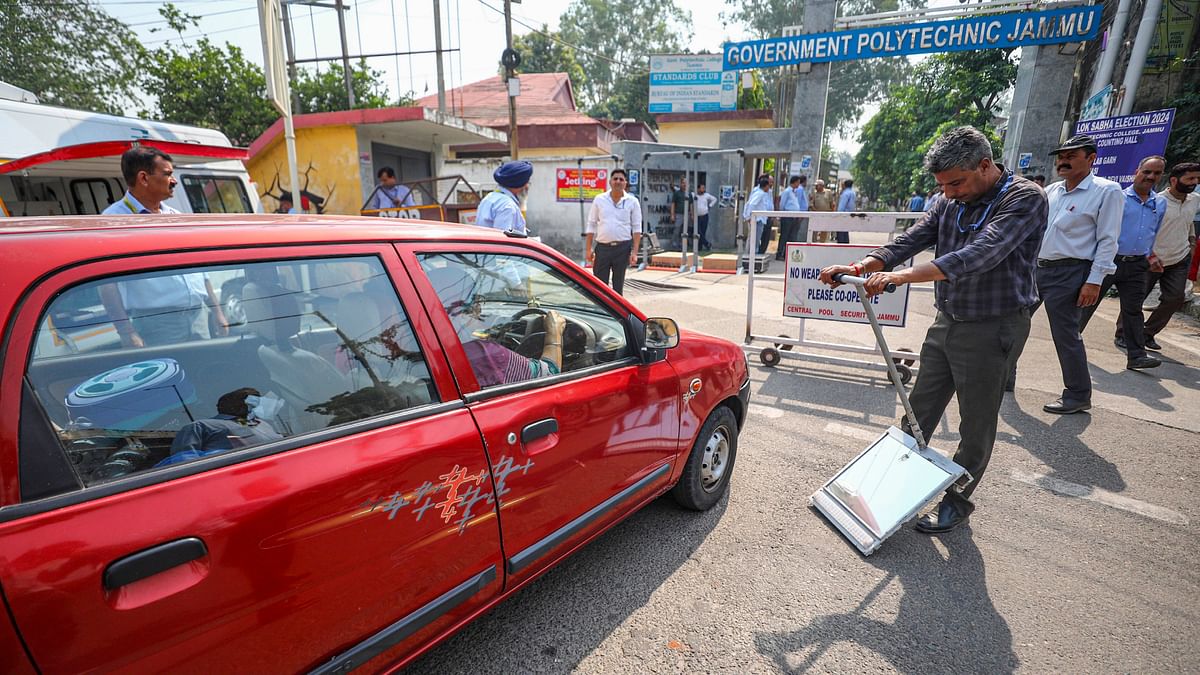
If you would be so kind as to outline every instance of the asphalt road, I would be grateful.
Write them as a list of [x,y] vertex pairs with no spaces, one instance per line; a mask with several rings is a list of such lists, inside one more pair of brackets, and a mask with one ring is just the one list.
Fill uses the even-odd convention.
[[[1038,315],[1020,365],[1016,395],[1005,396],[993,460],[975,496],[978,507],[968,526],[934,539],[904,527],[872,556],[863,558],[807,504],[808,496],[898,416],[899,403],[882,370],[789,358],[773,369],[758,364],[759,342],[750,349],[753,406],[741,439],[729,497],[707,514],[680,511],[667,497],[648,506],[413,665],[411,673],[645,673],[904,672],[909,673],[1200,672],[1200,492],[1200,325],[1180,316],[1158,337],[1166,364],[1146,374],[1124,370],[1124,356],[1110,342],[1117,300],[1107,299],[1086,333],[1095,390],[1092,412],[1060,418],[1040,410],[1061,391],[1061,381],[1044,314]],[[646,313],[675,317],[683,327],[742,341],[745,330],[746,277],[716,275],[675,276],[647,270],[632,277],[682,288],[626,291]],[[756,284],[754,333],[796,335],[796,320],[781,318],[782,278],[778,267]],[[917,349],[933,314],[930,288],[913,288],[907,328],[888,330],[890,346]],[[809,321],[808,338],[872,345],[868,326]],[[957,410],[953,403],[930,445],[952,452],[956,444]]]

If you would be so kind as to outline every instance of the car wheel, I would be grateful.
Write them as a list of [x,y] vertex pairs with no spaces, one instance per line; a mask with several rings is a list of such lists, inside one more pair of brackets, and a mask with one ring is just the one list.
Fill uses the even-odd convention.
[[715,409],[704,423],[685,464],[679,480],[672,491],[672,495],[679,505],[685,508],[702,511],[709,509],[717,503],[726,491],[733,471],[736,456],[738,428],[735,414],[726,406],[722,405]]

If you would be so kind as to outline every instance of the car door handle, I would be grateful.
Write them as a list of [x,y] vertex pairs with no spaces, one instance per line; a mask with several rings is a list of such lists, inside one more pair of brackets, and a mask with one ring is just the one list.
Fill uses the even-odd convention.
[[208,555],[207,547],[201,539],[194,537],[188,537],[165,543],[131,554],[109,564],[103,575],[103,584],[106,589],[113,590]]
[[523,444],[527,444],[533,441],[558,432],[559,428],[556,418],[548,418],[530,424],[524,427],[521,433],[521,440]]

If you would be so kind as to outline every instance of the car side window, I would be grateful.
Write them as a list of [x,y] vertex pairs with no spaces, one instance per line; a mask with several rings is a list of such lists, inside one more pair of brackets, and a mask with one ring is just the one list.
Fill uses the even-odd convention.
[[421,255],[420,263],[446,311],[465,350],[480,386],[485,388],[568,372],[623,359],[631,354],[623,322],[578,285],[538,260],[516,255],[484,253],[437,253]]
[[274,441],[436,401],[436,390],[408,319],[379,259],[368,257],[298,260],[178,269],[100,279],[73,287],[56,296],[41,319],[26,377],[74,470],[84,485]]

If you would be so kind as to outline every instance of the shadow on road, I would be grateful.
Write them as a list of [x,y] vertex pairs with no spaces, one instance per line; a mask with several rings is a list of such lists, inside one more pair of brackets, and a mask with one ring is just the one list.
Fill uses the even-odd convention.
[[569,672],[609,636],[613,630],[644,604],[677,569],[687,562],[720,521],[737,483],[733,482],[724,498],[709,511],[700,513],[680,509],[668,495],[656,500],[619,524],[406,669],[406,674]]
[[1020,404],[1007,396],[1000,410],[1000,417],[1019,434],[1008,438],[1008,442],[1023,448],[1042,462],[1052,468],[1052,476],[1078,484],[1118,492],[1125,490],[1127,486],[1116,465],[1093,451],[1081,438],[1093,420],[1089,413],[1059,415],[1049,424],[1021,409]]
[[[755,638],[758,652],[773,661],[783,672],[794,673],[827,670],[830,664],[821,660],[837,643],[849,643],[882,656],[900,673],[1013,673],[1019,662],[1014,650],[1009,626],[993,605],[988,593],[984,562],[967,526],[943,536],[945,556],[932,538],[906,529],[896,534],[878,552],[862,561],[887,573],[851,612],[816,617],[807,626],[793,631],[756,633]],[[896,591],[889,586],[899,583],[903,592],[894,619],[879,619],[884,610],[872,607],[883,593]],[[844,651],[835,657],[843,665]]]

